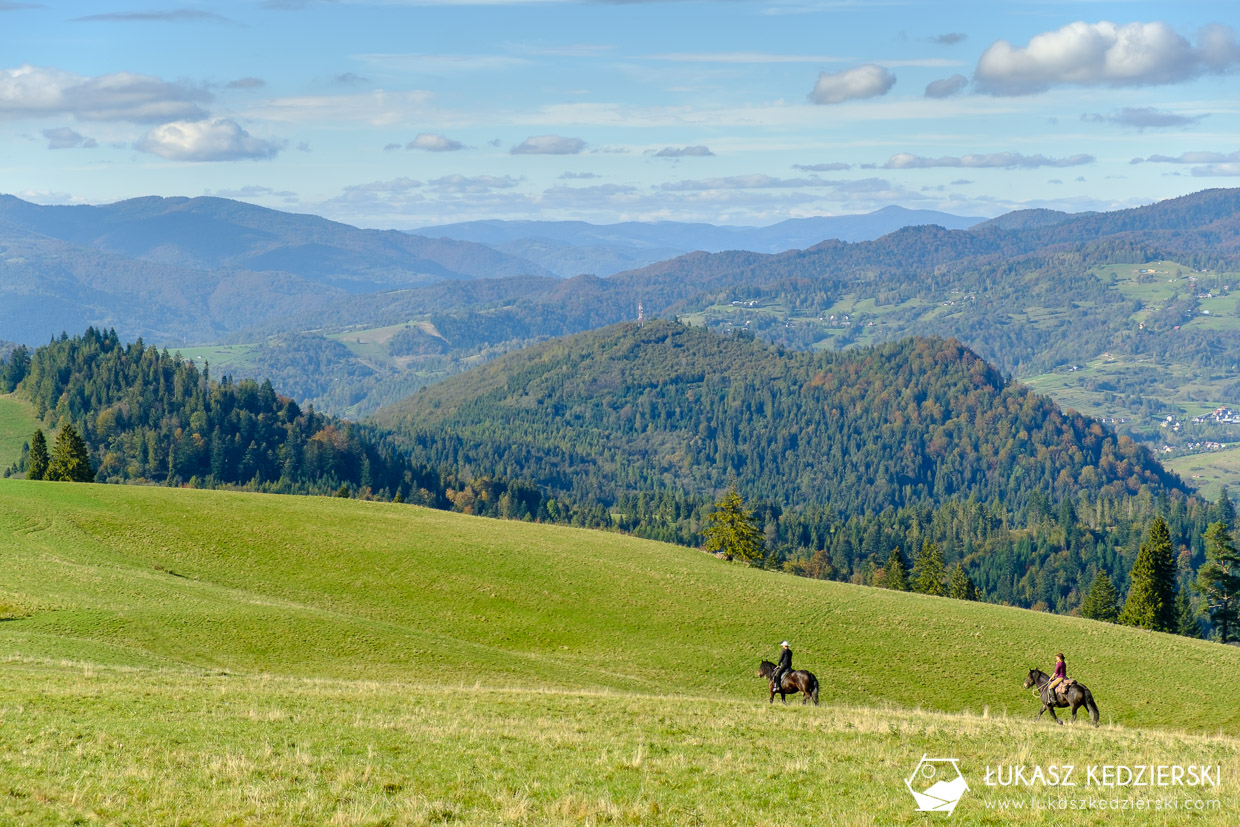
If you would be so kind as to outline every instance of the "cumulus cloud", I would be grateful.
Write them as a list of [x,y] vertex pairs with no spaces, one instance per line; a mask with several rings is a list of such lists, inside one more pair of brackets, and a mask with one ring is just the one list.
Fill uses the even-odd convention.
[[586,145],[582,139],[573,137],[564,137],[556,135],[542,135],[540,136],[532,136],[510,150],[510,154],[519,155],[532,154],[563,155],[580,154]]
[[841,171],[851,169],[851,164],[839,162],[830,162],[807,165],[795,164],[791,168],[805,172],[824,172]]
[[868,99],[886,94],[896,82],[896,77],[885,68],[874,64],[867,64],[835,73],[820,73],[813,89],[809,94],[810,101],[816,104],[835,104],[853,100]]
[[1192,176],[1197,177],[1235,176],[1240,174],[1240,151],[1225,153],[1210,151],[1189,151],[1176,156],[1160,155],[1152,155],[1145,158],[1133,158],[1130,164],[1153,163],[1160,163],[1194,165],[1189,171]]
[[924,96],[928,98],[940,99],[950,97],[959,93],[968,85],[968,79],[962,75],[957,74],[946,78],[933,81],[926,86]]
[[207,114],[199,105],[213,98],[206,90],[184,84],[166,82],[156,77],[124,72],[90,78],[59,69],[24,65],[14,69],[0,70],[0,118],[29,117],[69,114],[82,121],[111,121],[156,122],[183,119],[203,119]]
[[1236,162],[1240,161],[1240,151],[1229,153],[1224,153],[1213,151],[1189,151],[1176,156],[1171,156],[1158,154],[1149,156],[1145,158],[1132,158],[1131,164],[1148,163],[1203,164]]
[[135,145],[136,149],[171,160],[206,162],[272,158],[284,147],[283,142],[268,141],[252,136],[233,120],[224,117],[194,121],[178,121],[161,125],[153,129]]
[[1188,126],[1198,123],[1206,115],[1189,116],[1150,107],[1126,107],[1107,115],[1095,113],[1081,114],[1081,121],[1096,123],[1109,123],[1141,130],[1149,128],[1164,128]]
[[665,158],[676,159],[686,157],[713,157],[714,153],[707,147],[702,145],[679,147],[666,147],[657,151],[649,151],[646,153],[658,158]]
[[68,127],[60,127],[62,128],[46,129],[42,131],[42,135],[48,142],[48,149],[87,148],[94,148],[98,145],[94,139],[83,135]]
[[461,150],[464,146],[460,142],[450,139],[441,134],[433,133],[418,133],[413,140],[408,143],[405,148],[410,150],[417,149],[432,152],[445,152]]
[[1079,154],[1061,158],[1048,157],[1040,154],[1028,156],[1020,153],[1003,152],[987,154],[970,154],[962,156],[926,157],[908,153],[896,153],[883,165],[883,169],[919,169],[944,167],[1026,169],[1042,167],[1069,167],[1092,163],[1096,160],[1093,155]]
[[1177,83],[1208,73],[1222,73],[1240,64],[1240,46],[1232,29],[1215,23],[1199,31],[1196,46],[1164,22],[1117,24],[1105,21],[1096,23],[1077,22],[1033,37],[1025,47],[1017,47],[1003,39],[988,47],[977,63],[974,80],[979,90],[994,95],[1022,95],[1040,92],[1061,85],[1102,86],[1135,86]]
[[509,176],[497,176],[483,175],[470,177],[459,174],[453,174],[429,181],[428,185],[432,187],[438,192],[444,194],[479,194],[486,193],[499,189],[509,189],[518,185],[522,179]]

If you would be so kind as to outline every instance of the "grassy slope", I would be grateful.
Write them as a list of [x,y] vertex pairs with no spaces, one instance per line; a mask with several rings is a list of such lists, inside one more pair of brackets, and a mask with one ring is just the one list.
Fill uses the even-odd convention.
[[[916,819],[901,781],[924,752],[964,755],[966,772],[999,762],[1206,761],[1225,766],[1221,797],[1232,821],[1239,805],[1240,650],[1069,618],[808,580],[747,569],[691,551],[616,535],[473,518],[390,504],[163,489],[0,481],[0,598],[29,616],[0,624],[6,694],[0,701],[0,778],[0,818],[57,823],[74,817],[155,822],[238,820],[272,823],[557,823],[755,823],[772,814],[801,814],[815,823],[890,823]],[[1018,685],[1027,666],[1047,663],[1057,647],[1069,652],[1072,671],[1093,688],[1109,728],[1067,731],[1026,720],[1034,702]],[[795,643],[798,664],[823,680],[823,709],[769,709],[752,669],[785,635]],[[976,793],[954,820],[985,824],[984,802],[998,796],[972,779]],[[1135,726],[1214,733],[1216,737],[1131,732]]]
[[10,394],[0,396],[0,468],[8,466],[20,457],[23,444],[28,442],[39,424],[35,416],[33,408],[29,403]]

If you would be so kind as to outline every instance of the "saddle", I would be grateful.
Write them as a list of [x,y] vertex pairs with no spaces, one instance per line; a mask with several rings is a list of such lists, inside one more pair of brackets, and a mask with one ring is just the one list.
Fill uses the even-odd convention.
[[1067,701],[1067,690],[1076,683],[1075,679],[1068,678],[1055,687],[1056,700]]

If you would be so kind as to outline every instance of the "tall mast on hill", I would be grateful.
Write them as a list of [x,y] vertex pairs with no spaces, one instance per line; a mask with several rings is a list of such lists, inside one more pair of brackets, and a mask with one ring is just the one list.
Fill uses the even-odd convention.
[[644,311],[642,302],[639,300],[637,304],[637,322],[639,327],[644,325]]

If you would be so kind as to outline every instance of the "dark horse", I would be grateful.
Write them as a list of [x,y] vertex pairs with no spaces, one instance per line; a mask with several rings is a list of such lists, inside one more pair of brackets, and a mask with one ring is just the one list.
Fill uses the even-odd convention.
[[1061,696],[1057,695],[1053,701],[1050,697],[1051,692],[1046,688],[1052,677],[1037,669],[1031,669],[1024,684],[1025,689],[1037,688],[1041,696],[1043,706],[1037,717],[1050,710],[1053,719],[1059,724],[1063,724],[1055,714],[1054,707],[1071,708],[1072,720],[1075,721],[1078,709],[1082,706],[1086,707],[1095,726],[1099,726],[1099,712],[1090,690],[1080,683],[1073,683],[1066,691],[1066,700],[1060,700]]
[[817,678],[810,672],[803,670],[795,670],[782,676],[781,686],[777,689],[771,679],[775,672],[776,665],[768,661],[762,660],[756,676],[766,678],[770,686],[770,697],[769,702],[773,703],[774,696],[778,693],[785,704],[787,694],[804,693],[803,705],[812,699],[816,706],[819,702],[818,697],[819,684]]

